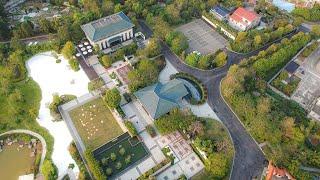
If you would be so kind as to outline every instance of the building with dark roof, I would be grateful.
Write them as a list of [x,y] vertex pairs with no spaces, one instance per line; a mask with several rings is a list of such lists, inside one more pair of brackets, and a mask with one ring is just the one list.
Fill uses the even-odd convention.
[[229,17],[229,24],[234,28],[241,31],[245,31],[254,27],[258,25],[260,22],[261,17],[253,11],[248,10],[242,7],[239,7],[239,8],[235,10],[233,14]]
[[149,115],[151,118],[156,119],[169,112],[173,109],[179,107],[179,102],[181,102],[183,98],[187,96],[189,93],[182,81],[175,79],[174,79],[165,84],[163,84],[159,82],[151,86],[146,87],[134,93],[134,94],[142,105],[145,110]]
[[299,68],[299,64],[295,63],[297,62],[291,61],[285,68],[285,69],[288,73],[292,75],[292,73],[293,75],[298,68]]
[[134,35],[133,32],[134,25],[131,21],[123,12],[119,12],[119,13],[114,14],[83,25],[81,27],[90,43],[94,45],[98,45],[101,49],[105,49],[122,43],[122,42],[127,41],[132,39]]
[[228,10],[225,8],[218,5],[210,9],[210,13],[214,15],[217,19],[222,20],[220,21],[227,20],[228,18],[230,13],[229,10]]

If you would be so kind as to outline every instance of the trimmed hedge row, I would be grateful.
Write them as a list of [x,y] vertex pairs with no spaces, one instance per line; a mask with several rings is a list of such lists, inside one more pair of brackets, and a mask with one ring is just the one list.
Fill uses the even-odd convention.
[[107,178],[100,166],[99,163],[94,157],[91,150],[86,150],[84,154],[85,156],[85,158],[89,167],[89,168],[93,175],[96,180],[103,180],[107,179]]
[[195,77],[186,73],[182,73],[181,72],[171,75],[170,79],[172,79],[179,78],[184,79],[190,82],[197,87],[195,88],[198,89],[201,95],[201,100],[196,102],[191,101],[190,103],[194,105],[198,105],[202,104],[206,102],[207,98],[208,95],[207,90],[200,80],[199,80]]

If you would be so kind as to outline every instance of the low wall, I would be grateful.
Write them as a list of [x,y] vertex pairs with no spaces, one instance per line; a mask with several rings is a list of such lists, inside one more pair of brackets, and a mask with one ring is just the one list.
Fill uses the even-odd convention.
[[204,16],[202,14],[202,19],[204,20],[215,28],[218,28],[219,26],[220,29],[224,34],[225,35],[230,38],[230,39],[235,40],[236,37],[230,33],[225,29],[217,24],[214,23]]

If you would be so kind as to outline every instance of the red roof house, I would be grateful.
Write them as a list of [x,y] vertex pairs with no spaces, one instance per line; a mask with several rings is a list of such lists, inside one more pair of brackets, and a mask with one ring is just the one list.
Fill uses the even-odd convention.
[[260,16],[254,12],[252,11],[246,10],[245,8],[241,7],[240,7],[230,16],[229,20],[229,24],[234,28],[241,31],[244,31],[254,27],[258,25],[260,21]]
[[269,165],[268,166],[266,180],[295,180],[295,178],[285,169],[281,169],[274,166],[273,166],[271,161],[269,161]]

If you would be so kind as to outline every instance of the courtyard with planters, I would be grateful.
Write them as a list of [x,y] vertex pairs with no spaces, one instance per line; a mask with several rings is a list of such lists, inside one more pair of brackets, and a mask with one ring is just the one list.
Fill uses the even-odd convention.
[[94,156],[100,163],[102,169],[109,179],[114,177],[132,165],[142,160],[149,155],[149,153],[144,144],[136,137],[131,137],[128,133],[124,133],[124,134],[117,138],[117,140],[108,143],[97,149],[93,152]]

